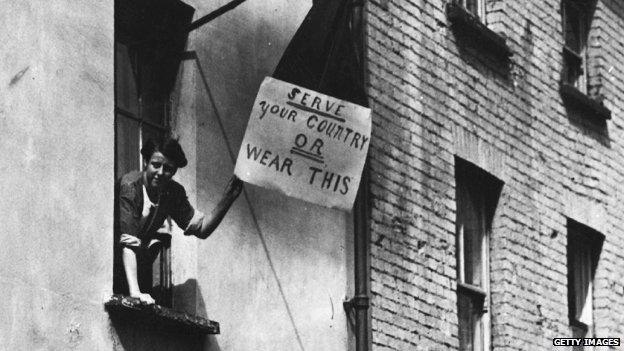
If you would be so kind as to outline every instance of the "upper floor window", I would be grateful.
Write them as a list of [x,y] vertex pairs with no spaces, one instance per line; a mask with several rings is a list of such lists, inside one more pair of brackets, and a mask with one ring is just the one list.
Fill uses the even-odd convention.
[[[185,46],[186,36],[179,30],[189,24],[194,10],[187,5],[173,1],[141,2],[115,1],[115,174],[116,180],[132,171],[142,170],[145,161],[139,151],[147,140],[163,140],[170,131],[170,98],[179,65],[179,54]],[[163,239],[153,262],[140,264],[138,268],[138,283],[143,291],[151,292],[158,304],[171,307],[171,255],[169,242],[171,221],[166,219],[162,228],[158,230]],[[116,254],[114,285],[114,291],[118,293],[124,291],[124,275],[121,269],[120,257]]]
[[567,260],[568,268],[568,283],[569,311],[570,325],[573,337],[592,337],[594,320],[593,313],[593,302],[594,278],[603,241],[603,236],[596,231],[579,223],[572,220],[568,220]]
[[507,62],[512,55],[512,53],[506,42],[506,38],[500,31],[500,25],[496,33],[487,22],[486,0],[452,0],[447,3],[446,8],[446,13],[459,45],[466,45],[476,48],[480,51],[489,53],[502,60],[501,62]]
[[117,40],[115,44],[115,57],[116,61],[115,72],[116,152],[117,159],[116,166],[116,174],[119,176],[133,170],[139,169],[142,163],[139,150],[144,141],[150,139],[162,139],[169,129],[169,100],[167,92],[163,91],[159,78],[159,74],[162,69],[154,57],[149,58],[150,53],[138,45]]
[[[168,95],[162,88],[162,84],[159,80],[159,71],[162,70],[155,55],[145,46],[129,40],[123,40],[119,34],[115,43],[115,136],[116,166],[115,173],[117,178],[131,171],[142,169],[143,160],[139,151],[144,142],[150,139],[159,140],[164,138],[169,129],[169,103]],[[170,307],[171,301],[170,246],[168,240],[163,240],[164,245],[161,246],[153,265],[145,264],[140,265],[138,277],[142,290],[152,292],[159,304]],[[164,226],[159,231],[166,239],[170,233],[170,221],[166,221]],[[116,281],[124,278],[122,274],[116,271]]]
[[588,70],[587,53],[587,40],[589,32],[589,9],[587,1],[577,0],[564,0],[562,4],[562,12],[564,39],[564,61],[563,82],[573,86],[584,94],[588,94],[588,83],[587,74]]
[[500,181],[477,167],[460,159],[456,159],[456,201],[457,211],[456,220],[458,300],[458,314],[460,350],[488,350],[490,337],[490,312],[489,257],[489,244],[492,220],[502,185]]
[[591,56],[588,52],[588,41],[593,13],[595,9],[596,0],[562,0],[561,6],[563,33],[563,68],[561,74],[560,90],[564,103],[569,107],[575,107],[576,110],[584,112],[593,121],[602,124],[606,120],[611,118],[611,112],[603,103],[604,98],[601,94],[600,80],[596,71],[591,72],[592,67]]

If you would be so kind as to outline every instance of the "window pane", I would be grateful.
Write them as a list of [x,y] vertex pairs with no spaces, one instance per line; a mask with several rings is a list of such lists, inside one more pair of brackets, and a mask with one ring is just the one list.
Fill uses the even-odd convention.
[[115,72],[116,106],[132,113],[138,116],[138,101],[135,66],[133,68],[133,59],[134,55],[130,53],[126,45],[116,42],[115,53],[116,64]]
[[167,97],[168,95],[163,92],[163,69],[153,57],[151,60],[144,59],[141,69],[141,97],[142,119],[158,125],[165,126],[166,107]]
[[483,312],[482,300],[459,292],[458,297],[459,336],[460,346],[460,350],[477,351],[483,350],[483,329],[481,323],[481,319]]
[[591,252],[588,246],[577,243],[575,255],[574,270],[573,274],[575,294],[575,319],[587,325],[592,325],[592,296],[591,292],[592,282],[592,274],[591,269],[592,261]]
[[565,45],[574,51],[580,53],[582,49],[581,43],[582,23],[581,25],[582,16],[580,12],[576,7],[569,4],[569,1],[564,8],[564,17]]
[[478,0],[465,0],[465,7],[468,11],[477,16],[479,15],[478,2]]
[[145,124],[144,123],[141,129],[142,133],[141,139],[143,143],[149,139],[155,140],[156,141],[162,139],[166,133],[161,129],[149,126]]
[[599,258],[604,236],[590,228],[569,219],[568,218],[567,258],[568,270],[568,297],[570,322],[574,335],[580,335],[585,332],[591,334],[593,323],[594,325],[593,308],[593,282]]
[[482,271],[482,257],[481,252],[482,233],[476,220],[475,222],[466,224],[466,228],[464,236],[465,260],[465,283],[478,286],[483,286]]
[[119,177],[133,170],[140,170],[139,141],[139,126],[138,122],[117,113],[116,118],[116,177]]
[[459,224],[463,232],[463,262],[460,262],[463,266],[464,277],[462,282],[473,285],[483,287],[483,260],[484,262],[482,242],[485,234],[484,217],[484,210],[482,202],[478,197],[476,200],[474,194],[468,192],[466,188],[462,186],[459,190],[462,194],[458,199],[458,218]]
[[165,126],[166,106],[165,100],[164,98],[153,93],[149,93],[145,92],[147,93],[142,94],[141,100],[142,108],[142,119],[161,126]]

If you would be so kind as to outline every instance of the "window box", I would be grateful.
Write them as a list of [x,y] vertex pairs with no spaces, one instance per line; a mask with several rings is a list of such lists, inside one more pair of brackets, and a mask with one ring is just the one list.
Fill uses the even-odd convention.
[[220,334],[219,323],[189,314],[176,311],[169,308],[156,305],[146,305],[141,303],[138,299],[122,295],[113,295],[109,301],[105,303],[105,307],[111,317],[112,320],[140,328],[148,328],[154,330],[184,334]]
[[562,82],[560,85],[560,93],[565,104],[571,106],[573,106],[590,113],[591,116],[601,120],[607,120],[611,119],[611,111],[603,105],[603,103],[583,93],[569,83]]
[[477,43],[494,54],[506,60],[508,60],[513,54],[508,46],[504,37],[496,33],[490,29],[476,16],[464,8],[464,6],[454,2],[448,2],[446,9],[447,16],[453,27],[461,30],[468,35],[473,38],[475,43]]

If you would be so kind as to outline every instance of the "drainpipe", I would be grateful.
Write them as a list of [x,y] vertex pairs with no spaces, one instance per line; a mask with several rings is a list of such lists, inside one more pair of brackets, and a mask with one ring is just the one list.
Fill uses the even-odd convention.
[[[354,275],[355,295],[349,302],[354,312],[356,344],[356,351],[369,351],[371,343],[371,333],[369,313],[370,297],[370,227],[369,223],[370,215],[369,177],[368,162],[366,162],[362,176],[360,187],[358,192],[354,209],[354,256],[355,270]],[[361,86],[362,91],[366,91],[365,43],[364,20],[364,0],[352,0],[351,32],[358,63],[358,82]]]
[[370,299],[369,295],[370,287],[370,231],[369,220],[370,216],[369,197],[369,173],[367,163],[364,170],[354,209],[354,250],[355,272],[354,282],[355,288],[355,294],[353,298],[346,302],[348,309],[354,313],[354,322],[356,342],[356,351],[369,351],[371,342],[371,335],[369,313]]

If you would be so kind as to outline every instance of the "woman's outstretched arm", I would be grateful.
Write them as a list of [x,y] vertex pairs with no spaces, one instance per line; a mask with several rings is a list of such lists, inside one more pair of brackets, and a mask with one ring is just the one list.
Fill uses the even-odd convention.
[[240,195],[243,187],[243,182],[234,174],[227,185],[221,198],[211,213],[203,218],[199,230],[194,234],[199,238],[204,239],[211,235],[221,222],[236,198]]

